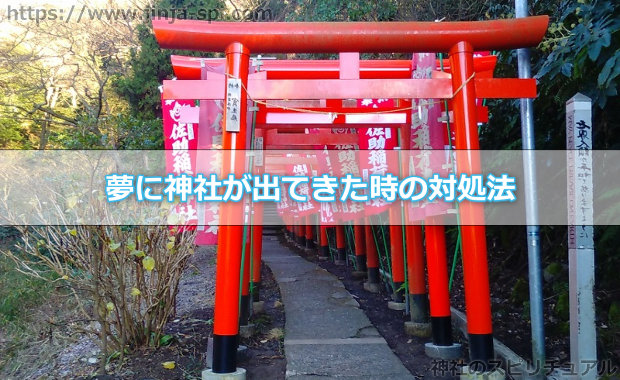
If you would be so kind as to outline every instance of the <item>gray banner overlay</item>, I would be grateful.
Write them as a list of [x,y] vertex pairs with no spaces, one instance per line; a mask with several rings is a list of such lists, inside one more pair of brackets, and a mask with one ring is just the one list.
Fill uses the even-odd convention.
[[[106,175],[125,174],[136,176],[166,177],[166,160],[170,161],[170,151],[34,151],[0,150],[0,225],[149,225],[184,224],[182,219],[170,217],[171,203],[136,199],[135,192],[125,199],[109,203],[106,191]],[[620,223],[620,151],[536,151],[539,225],[615,225]],[[485,182],[489,173],[497,177],[506,174],[516,179],[515,201],[484,202],[484,225],[526,225],[522,151],[471,151],[471,155],[480,157],[481,172]],[[234,160],[246,160],[245,173],[235,173],[239,179],[246,173],[253,175],[295,175],[294,166],[306,163],[309,177],[318,176],[330,171],[324,167],[328,159],[334,167],[344,151],[238,151]],[[437,172],[442,178],[453,172],[458,179],[460,173],[454,169],[455,151],[387,151],[385,173],[391,173],[401,178],[413,175],[429,178]],[[225,160],[223,151],[192,151],[195,173],[187,173],[192,176],[202,173],[207,178],[211,173],[221,176],[217,170]],[[344,171],[327,173],[339,178],[346,172],[365,177],[368,173],[369,151],[356,151],[355,157],[348,156]],[[451,202],[439,218],[433,218],[433,223],[451,225],[458,223],[457,211],[463,203]],[[262,225],[282,225],[282,219],[274,212],[265,212]],[[391,205],[407,210],[409,201],[401,201],[398,197]],[[153,194],[161,194],[165,184],[151,186]],[[584,166],[583,155],[591,156],[591,167]],[[275,202],[262,202],[266,209],[275,210]],[[428,220],[411,221],[404,217],[403,224],[422,223]],[[372,223],[374,219],[361,218],[354,223]],[[584,200],[593,197],[593,206],[589,206]],[[252,204],[250,195],[244,197]],[[213,210],[213,201],[207,206]],[[445,202],[441,199],[432,202]]]

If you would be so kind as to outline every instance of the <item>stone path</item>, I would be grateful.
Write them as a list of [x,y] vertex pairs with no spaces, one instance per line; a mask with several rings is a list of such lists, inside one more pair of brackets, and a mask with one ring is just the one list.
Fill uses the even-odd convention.
[[279,243],[276,237],[263,236],[263,259],[271,269],[280,287],[286,318],[284,343],[287,362],[287,379],[299,380],[314,379],[358,379],[405,380],[414,378],[391,350],[384,339],[370,322],[355,300],[337,277],[314,264],[307,261]]

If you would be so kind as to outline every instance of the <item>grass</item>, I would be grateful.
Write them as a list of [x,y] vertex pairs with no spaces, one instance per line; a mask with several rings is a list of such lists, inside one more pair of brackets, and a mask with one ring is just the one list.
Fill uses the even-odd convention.
[[51,291],[51,287],[48,281],[33,278],[17,271],[14,264],[11,260],[0,254],[0,326],[19,321],[24,311],[37,304]]
[[[53,285],[48,281],[31,277],[19,272],[11,259],[0,253],[0,374],[12,373],[28,363],[19,363],[19,355],[27,346],[32,346],[34,342],[40,339],[42,321],[36,319],[34,310],[46,303],[54,290]],[[17,238],[11,230],[0,226],[0,251],[12,249]]]

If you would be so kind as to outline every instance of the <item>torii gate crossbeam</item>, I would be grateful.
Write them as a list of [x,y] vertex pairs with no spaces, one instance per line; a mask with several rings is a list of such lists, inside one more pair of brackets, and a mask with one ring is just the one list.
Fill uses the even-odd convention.
[[155,35],[160,45],[164,48],[214,52],[223,52],[231,42],[239,42],[254,53],[335,53],[344,52],[377,53],[446,52],[460,41],[468,41],[475,50],[503,50],[536,46],[542,39],[546,31],[548,23],[548,16],[537,16],[517,19],[465,22],[267,22],[258,23],[212,22],[189,20],[176,20],[171,24],[168,19],[154,19],[153,24]]
[[[164,98],[207,99],[216,91],[218,99],[228,99],[232,87],[242,85],[241,98],[238,119],[246,120],[248,94],[256,99],[306,99],[382,97],[403,98],[452,98],[454,111],[458,174],[480,172],[475,101],[477,97],[535,97],[535,85],[526,82],[508,83],[516,79],[498,79],[474,78],[474,50],[502,50],[535,46],[542,40],[548,24],[547,15],[517,19],[471,22],[302,23],[241,23],[176,20],[172,24],[166,19],[153,19],[155,36],[162,47],[210,52],[226,52],[226,75],[207,90],[198,83],[165,83]],[[248,79],[249,52],[256,53],[373,53],[450,52],[451,78],[423,79],[374,79],[282,80]],[[462,203],[459,217],[462,227],[464,280],[471,362],[480,362],[485,372],[493,355],[493,346],[486,244],[483,209],[479,204]],[[239,314],[238,303],[230,297],[239,294],[239,272],[241,257],[242,227],[226,225],[226,215],[241,210],[225,205],[222,209],[222,223],[218,243],[216,302],[214,322],[214,356],[212,373],[217,374],[233,374],[236,370],[236,347]],[[223,134],[223,149],[245,149],[245,124],[239,130],[230,130],[225,122]],[[224,160],[225,172],[239,168],[239,164]],[[228,109],[224,108],[224,120],[228,120]]]

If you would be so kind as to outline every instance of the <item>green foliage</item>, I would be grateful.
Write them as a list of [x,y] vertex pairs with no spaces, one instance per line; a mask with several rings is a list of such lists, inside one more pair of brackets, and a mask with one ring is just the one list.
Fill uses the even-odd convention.
[[397,2],[392,0],[379,2],[369,0],[365,0],[350,2],[345,2],[337,0],[312,0],[300,4],[296,10],[285,15],[286,21],[393,21],[396,17],[399,11]]
[[0,226],[0,241],[4,241],[6,239],[10,239],[15,238],[19,236],[19,232],[16,228],[9,226]]
[[[51,124],[45,113],[33,107],[33,105],[46,105],[46,89],[40,84],[42,72],[46,71],[41,63],[32,57],[32,53],[20,45],[14,46],[0,37],[0,61],[2,65],[0,72],[0,149],[30,149],[37,148],[43,127],[47,128],[49,134],[63,128],[60,124]],[[56,112],[66,116],[72,114],[68,106],[60,99]],[[19,68],[12,62],[17,62]]]
[[529,319],[531,310],[530,309],[530,301],[529,300],[523,301],[522,307],[523,306],[521,314],[523,319]]
[[119,76],[113,81],[117,92],[129,102],[132,112],[146,119],[153,119],[161,115],[161,96],[158,88],[164,79],[170,79],[172,73],[172,69],[170,61],[170,53],[161,49],[157,43],[149,27],[145,25],[141,25],[137,28],[140,45],[140,49],[131,51],[129,62],[131,69],[130,75]]
[[[16,269],[16,265],[5,256],[0,255],[0,326],[5,326],[10,323],[14,323],[23,317],[28,308],[39,303],[52,289],[50,282],[44,279],[25,276]],[[55,277],[49,276],[50,281]]]
[[[610,305],[606,313],[607,317],[606,322],[603,322],[601,328],[597,331],[599,342],[599,356],[603,358],[615,357],[617,361],[618,358],[618,352],[616,348],[620,345],[620,334],[617,333],[620,329],[620,301],[614,300]],[[597,308],[597,316],[605,315],[605,310],[601,313]]]
[[396,0],[374,1],[370,0],[350,1],[326,0],[291,0],[287,1],[273,0],[265,0],[259,3],[262,9],[270,9],[275,21],[431,21],[439,19],[451,20],[475,20],[480,18],[489,6],[489,2],[482,2],[478,0],[463,0],[456,2],[452,0]]
[[518,278],[515,284],[512,289],[511,298],[514,303],[520,304],[529,298],[528,287],[528,282],[522,278]]
[[[18,229],[24,238],[15,250],[0,250],[0,259],[13,264],[13,270],[25,281],[39,280],[50,284],[49,277],[70,292],[78,303],[78,311],[85,318],[99,321],[102,330],[85,330],[100,336],[102,351],[106,356],[119,351],[121,361],[125,349],[146,345],[170,344],[171,337],[163,333],[165,325],[174,311],[179,281],[187,263],[192,254],[195,235],[193,231],[179,231],[162,226],[84,226],[70,227],[50,226],[38,228],[19,226]],[[38,294],[37,286],[24,287]],[[141,257],[134,252],[143,252]],[[43,252],[41,246],[46,248]]]
[[[155,38],[149,22],[138,26],[137,33],[139,45],[139,49],[132,49],[128,63],[130,70],[129,75],[117,76],[114,80],[114,86],[117,92],[128,101],[132,112],[139,120],[151,120],[161,117],[161,97],[159,87],[164,79],[171,79],[173,75],[170,54],[178,54],[194,56],[206,56],[202,53],[185,51],[165,50],[160,48]],[[224,10],[224,2],[219,0],[161,0],[155,5],[156,9],[168,10],[173,9],[186,9],[188,18],[199,14],[198,9],[213,9]]]
[[265,313],[261,313],[261,314],[254,316],[252,316],[252,322],[257,328],[259,330],[263,329],[265,327],[270,325],[272,320],[271,316]]
[[608,321],[611,326],[616,328],[620,328],[620,302],[618,301],[613,301],[610,306],[608,312]]
[[569,302],[569,295],[568,291],[564,291],[559,295],[554,308],[554,311],[561,320],[566,321],[569,319],[569,313],[570,309]]
[[610,0],[595,0],[590,2],[581,1],[563,1],[558,8],[559,17],[550,25],[547,37],[542,43],[540,47],[543,53],[549,53],[541,64],[536,78],[547,77],[547,81],[554,81],[552,88],[558,90],[557,94],[568,99],[578,90],[592,98],[594,104],[602,108],[606,105],[608,98],[617,95],[617,89],[620,72],[620,65],[615,64],[620,58],[620,50],[618,50],[620,23],[619,13]]
[[4,117],[0,117],[0,147],[7,149],[11,149],[30,148],[30,146],[27,135],[21,123],[11,117]]
[[596,226],[594,232],[595,237],[596,263],[597,272],[596,275],[597,286],[611,289],[619,287],[618,276],[616,271],[620,266],[620,249],[618,245],[618,236],[620,236],[620,226]]
[[[102,119],[96,120],[86,117],[79,120],[78,124],[78,128],[68,130],[55,137],[66,149],[163,149],[163,132],[161,119],[144,119],[127,112],[108,116]],[[87,126],[92,123],[97,123],[102,133],[101,136],[90,133],[91,128]]]
[[[534,109],[537,149],[562,149],[566,146],[565,129],[565,102],[579,91],[593,99],[594,145],[595,149],[617,149],[620,145],[617,137],[620,130],[617,88],[620,81],[620,67],[617,63],[620,49],[620,20],[618,8],[609,0],[578,1],[558,0],[542,0],[533,3],[531,14],[548,14],[552,20],[544,41],[536,49],[531,49],[533,70],[538,80],[539,97],[534,100]],[[519,100],[489,100],[490,122],[481,128],[481,149],[521,149]],[[516,51],[505,51],[500,53],[495,77],[517,77]],[[490,5],[486,17],[493,19],[510,16],[514,6],[512,2],[497,1]]]
[[[57,276],[46,274],[44,278],[33,278],[25,275],[17,270],[15,263],[0,253],[0,340],[4,340],[0,345],[0,378],[15,378],[10,375],[19,370],[23,363],[22,360],[34,342],[39,342],[45,329],[44,323],[49,327],[48,321],[43,321],[36,311],[39,306],[53,298],[57,301],[56,305],[61,307],[57,296],[62,295],[64,301],[65,292],[61,289],[56,288],[52,282]],[[11,238],[2,238],[2,232],[9,229],[0,226],[0,249],[7,249],[12,243],[13,235],[11,232]],[[43,360],[44,352],[38,352],[42,355],[38,358]]]
[[600,356],[604,358],[607,357],[615,357],[618,361],[618,353],[616,350],[620,343],[620,305],[618,301],[618,294],[620,294],[620,285],[617,272],[620,265],[620,251],[618,247],[618,236],[620,236],[620,226],[612,225],[614,226],[599,226],[595,227],[595,278],[596,300],[595,304],[597,317],[602,324],[607,326],[607,328],[601,328],[598,332],[600,336]]
[[544,268],[543,273],[544,279],[547,281],[551,281],[555,278],[561,273],[562,269],[562,265],[557,262],[552,262]]
[[159,346],[166,346],[170,344],[174,341],[174,336],[169,334],[164,334],[166,335],[162,335],[159,339]]

